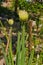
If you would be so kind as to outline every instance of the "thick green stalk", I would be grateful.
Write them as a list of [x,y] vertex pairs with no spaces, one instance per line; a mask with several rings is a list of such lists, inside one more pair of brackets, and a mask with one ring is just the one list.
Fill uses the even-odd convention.
[[23,26],[22,29],[22,39],[21,37],[22,42],[22,46],[21,57],[21,65],[25,65],[25,49],[26,51],[25,46],[25,26]]

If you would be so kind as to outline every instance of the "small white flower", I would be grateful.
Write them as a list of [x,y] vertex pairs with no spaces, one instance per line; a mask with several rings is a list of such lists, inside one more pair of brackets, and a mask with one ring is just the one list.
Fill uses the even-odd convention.
[[40,19],[42,22],[43,20],[43,16],[40,16],[39,20]]
[[42,27],[42,24],[40,24],[39,27]]
[[34,31],[37,31],[35,28]]
[[35,64],[38,65],[38,63]]
[[2,2],[2,5],[0,6],[7,7],[7,3],[6,2]]
[[39,58],[39,54],[37,54],[37,60]]
[[14,56],[13,60],[16,61],[16,54],[15,57]]
[[36,25],[36,21],[33,21],[32,24],[32,26],[35,26]]
[[34,49],[34,46],[31,47]]

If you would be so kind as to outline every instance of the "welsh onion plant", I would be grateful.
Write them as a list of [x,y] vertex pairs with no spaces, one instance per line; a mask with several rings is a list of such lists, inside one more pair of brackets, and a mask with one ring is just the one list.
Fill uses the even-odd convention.
[[[25,31],[25,26],[23,24],[21,34],[19,31],[18,34],[17,46],[16,51],[16,63],[14,64],[19,65],[26,65],[25,59],[26,59],[26,42],[28,38],[28,36]],[[0,42],[1,44],[2,49],[5,61],[5,64],[8,65],[14,65],[13,55],[12,50],[12,29],[10,32],[9,39],[8,37],[9,43],[8,54],[6,54],[6,52],[5,47],[4,47],[2,42]],[[32,46],[32,51],[31,49],[30,56],[28,58],[28,64],[27,65],[33,65],[34,54],[34,46]],[[38,63],[37,61],[39,61],[39,59],[35,61]],[[34,64],[35,65],[36,65],[36,63]]]
[[[17,40],[18,44],[17,42],[17,47],[16,60],[16,65],[26,65],[25,58],[26,60],[26,54],[25,56],[26,52],[26,47],[25,47],[28,36],[25,34],[25,26],[23,26],[22,29],[22,35],[20,37],[20,31],[18,34],[18,42]],[[34,48],[32,48],[32,51],[30,53],[30,57],[27,58],[29,58],[28,61],[29,59],[28,65],[32,65],[32,63],[34,56]]]
[[22,30],[22,35],[20,37],[20,33],[19,31],[18,36],[17,47],[16,60],[16,65],[24,65],[25,63],[25,49],[26,51],[25,44],[26,41],[25,36],[26,36],[25,33],[25,27],[23,25]]

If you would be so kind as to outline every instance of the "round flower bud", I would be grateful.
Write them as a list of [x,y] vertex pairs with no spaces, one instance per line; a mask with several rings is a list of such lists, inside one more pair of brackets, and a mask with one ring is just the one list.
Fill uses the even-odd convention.
[[25,21],[29,20],[28,19],[28,13],[24,10],[20,10],[18,14],[19,14],[19,16],[20,20]]
[[8,22],[10,25],[13,25],[14,21],[13,19],[9,19]]

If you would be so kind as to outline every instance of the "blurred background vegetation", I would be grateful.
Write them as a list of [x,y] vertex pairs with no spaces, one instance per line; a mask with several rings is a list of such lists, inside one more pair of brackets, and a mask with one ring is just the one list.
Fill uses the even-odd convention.
[[[21,61],[20,62],[18,61],[20,58],[19,59],[19,54],[21,54],[21,51],[20,52],[21,49],[19,45],[16,44],[22,43],[21,44],[22,48],[22,52],[24,53],[25,49],[24,51],[25,47],[23,49],[23,45],[25,42],[24,43],[25,40],[25,36],[24,35],[25,32],[26,34],[27,36],[28,34],[28,39],[26,41],[26,65],[29,65],[27,64],[32,65],[43,65],[43,0],[0,0],[0,38],[4,44],[5,45],[5,49],[6,48],[9,36],[10,32],[11,27],[12,28],[12,32],[11,30],[12,36],[12,43],[13,47],[11,49],[9,48],[10,51],[12,51],[13,49],[13,55],[16,55],[16,46],[18,48],[17,52],[18,51],[17,53],[18,57],[17,62],[18,64],[22,61],[22,63],[24,63],[21,58]],[[18,14],[20,10],[22,11],[26,11],[28,14],[28,19],[29,20],[25,21],[20,20],[19,15],[20,14]],[[2,49],[1,47],[0,49],[1,53],[0,51],[0,59],[3,55],[2,56],[3,52],[1,50]],[[23,24],[25,27],[25,31],[24,34],[23,32],[22,30]],[[8,22],[9,20],[10,18],[10,23]],[[16,37],[21,37],[19,39]],[[20,56],[23,57],[24,60],[24,57],[22,55]],[[17,39],[20,41],[17,42]],[[18,33],[19,30],[20,33]],[[21,43],[21,40],[23,41]],[[11,45],[9,45],[10,48]],[[31,48],[34,47],[34,49]],[[11,54],[12,54],[12,52],[10,52]],[[19,13],[22,14],[24,13]],[[25,64],[20,64],[23,65]],[[13,25],[12,23],[13,21]],[[22,37],[22,33],[23,35]],[[22,39],[20,39],[22,38],[24,38]],[[23,29],[24,31],[24,28]],[[12,61],[12,58],[11,59]],[[12,62],[13,64],[13,61]],[[23,40],[24,39],[24,41]]]

